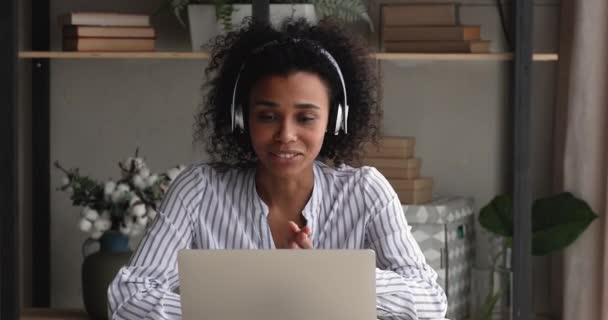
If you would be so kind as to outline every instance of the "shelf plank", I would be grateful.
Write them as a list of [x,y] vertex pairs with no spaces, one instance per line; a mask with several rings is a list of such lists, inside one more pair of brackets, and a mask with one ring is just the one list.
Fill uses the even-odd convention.
[[[74,52],[52,51],[20,51],[19,58],[25,59],[40,58],[63,59],[167,59],[209,59],[209,54],[206,52]],[[434,54],[418,53],[373,53],[372,57],[378,60],[403,60],[452,61],[509,61],[513,59],[512,53],[465,54],[449,53],[438,53]],[[541,54],[534,54],[533,60],[538,61],[558,61],[558,55],[550,53],[543,53]]]
[[[379,60],[417,60],[440,61],[509,61],[513,59],[513,53],[498,53],[476,54],[443,53],[376,53],[372,55]],[[533,61],[558,61],[558,54],[544,54],[533,54]]]
[[89,318],[86,312],[82,310],[78,309],[56,309],[34,308],[28,308],[21,311],[20,320],[53,320],[57,319],[66,320],[88,320]]
[[103,59],[172,59],[209,59],[209,54],[205,52],[81,52],[47,51],[23,51],[19,53],[19,58],[40,58],[63,59],[84,59],[88,58]]

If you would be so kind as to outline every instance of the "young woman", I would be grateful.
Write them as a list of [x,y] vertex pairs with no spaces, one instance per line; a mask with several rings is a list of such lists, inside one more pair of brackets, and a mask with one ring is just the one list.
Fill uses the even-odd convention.
[[328,23],[313,26],[299,20],[285,22],[279,30],[266,26],[252,24],[216,39],[206,74],[210,79],[203,109],[197,117],[197,137],[206,145],[214,163],[192,165],[183,171],[170,187],[159,209],[158,215],[128,265],[121,269],[109,288],[109,311],[113,319],[178,319],[181,315],[176,256],[179,250],[186,248],[215,249],[373,249],[376,253],[377,314],[380,318],[403,319],[443,318],[447,305],[445,294],[435,282],[437,275],[427,264],[409,229],[398,197],[385,178],[372,167],[353,168],[343,164],[357,159],[361,145],[378,134],[378,114],[377,89],[368,53],[363,46],[352,40],[339,26]]

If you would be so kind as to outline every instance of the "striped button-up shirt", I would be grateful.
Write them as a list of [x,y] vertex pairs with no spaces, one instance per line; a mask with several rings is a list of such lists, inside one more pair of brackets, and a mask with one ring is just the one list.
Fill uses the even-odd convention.
[[[180,297],[176,292],[179,285],[177,266],[177,252],[182,249],[274,249],[274,243],[267,219],[269,210],[256,191],[254,169],[235,169],[219,171],[206,164],[195,164],[184,170],[171,185],[160,206],[156,217],[127,266],[120,269],[108,290],[109,310],[112,319],[181,319]],[[397,195],[386,179],[373,167],[354,168],[343,166],[336,169],[315,161],[313,192],[302,213],[312,230],[311,240],[315,249],[373,249],[376,254],[376,304],[378,317],[394,319],[416,319],[443,318],[447,308],[447,301],[443,290],[436,282],[437,274],[427,263],[410,231]]]

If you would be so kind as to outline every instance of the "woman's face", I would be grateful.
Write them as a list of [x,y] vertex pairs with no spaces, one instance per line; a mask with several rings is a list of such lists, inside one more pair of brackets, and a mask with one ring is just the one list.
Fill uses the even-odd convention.
[[313,73],[300,71],[292,73],[287,76],[273,75],[262,78],[252,87],[249,99],[249,125],[251,142],[259,160],[258,166],[264,173],[283,178],[288,177],[297,177],[312,170],[313,163],[321,149],[328,122],[329,106],[329,96],[327,88],[321,78]]

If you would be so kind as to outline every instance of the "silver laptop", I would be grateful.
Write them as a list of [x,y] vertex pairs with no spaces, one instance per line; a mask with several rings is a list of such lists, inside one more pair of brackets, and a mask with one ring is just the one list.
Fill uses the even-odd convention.
[[188,320],[202,319],[211,320],[337,320],[341,319],[356,320],[376,320],[375,297],[375,253],[370,250],[181,250],[178,254],[178,261],[182,314],[183,319]]

